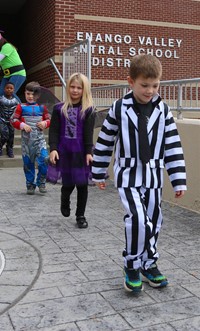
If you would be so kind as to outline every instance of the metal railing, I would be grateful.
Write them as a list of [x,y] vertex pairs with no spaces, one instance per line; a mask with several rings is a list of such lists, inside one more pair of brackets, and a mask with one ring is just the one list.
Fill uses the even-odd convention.
[[[182,118],[182,111],[190,111],[199,112],[200,110],[200,78],[191,78],[193,79],[173,80],[161,81],[160,86],[159,92],[164,102],[165,102],[170,106],[171,110],[177,111],[177,118]],[[96,108],[99,110],[108,109],[112,105],[113,101],[123,97],[130,89],[129,85],[124,84],[122,85],[110,85],[106,86],[92,87],[92,94]],[[65,80],[61,75],[58,70],[52,58],[48,62],[53,66],[61,81],[63,86],[63,91],[66,85]]]
[[[160,86],[159,92],[164,102],[165,102],[170,106],[171,110],[177,110],[177,118],[182,118],[182,111],[200,111],[200,78],[195,78],[193,79],[175,80],[161,81]],[[130,90],[129,85],[108,85],[110,86],[92,87],[92,93],[95,104],[98,110],[109,108],[113,102],[115,100],[122,97],[124,95]]]
[[[69,77],[75,72],[79,72],[87,76],[90,81],[91,79],[91,41],[90,39],[86,39],[64,49],[63,52],[63,80],[66,82]],[[65,96],[65,88],[63,85],[63,96]]]

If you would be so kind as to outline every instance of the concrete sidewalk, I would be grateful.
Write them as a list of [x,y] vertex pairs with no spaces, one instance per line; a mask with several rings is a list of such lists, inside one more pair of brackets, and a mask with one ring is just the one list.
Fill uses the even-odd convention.
[[60,213],[60,185],[47,184],[48,192],[44,197],[37,191],[34,196],[27,196],[25,188],[25,179],[21,168],[0,169],[0,248],[1,252],[0,259],[0,331],[128,331],[132,330],[139,331],[191,331],[200,330],[200,214],[163,202],[164,223],[159,240],[159,250],[160,254],[159,267],[169,280],[169,286],[163,289],[153,289],[144,283],[144,291],[138,296],[128,294],[124,291],[122,270],[123,266],[122,253],[124,246],[124,237],[123,210],[116,190],[113,186],[112,182],[108,182],[107,191],[101,191],[96,187],[89,187],[89,196],[86,214],[89,225],[88,229],[78,229],[75,225],[75,191],[72,197],[72,212],[70,218],[64,218]]

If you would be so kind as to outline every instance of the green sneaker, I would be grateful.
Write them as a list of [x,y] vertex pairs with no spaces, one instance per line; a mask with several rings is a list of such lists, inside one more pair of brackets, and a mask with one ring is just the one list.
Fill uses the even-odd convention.
[[129,269],[125,267],[124,268],[124,287],[126,291],[130,292],[137,293],[141,292],[142,288],[142,283],[140,275],[140,269]]
[[168,285],[168,281],[166,277],[163,275],[161,273],[157,267],[157,265],[156,264],[152,264],[147,270],[142,270],[141,268],[142,279],[144,282],[148,282],[151,287],[157,288],[164,287]]

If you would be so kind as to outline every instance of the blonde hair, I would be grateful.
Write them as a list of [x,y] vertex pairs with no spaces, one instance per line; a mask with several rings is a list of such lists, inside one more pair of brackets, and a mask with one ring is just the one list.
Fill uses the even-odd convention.
[[70,85],[75,81],[77,81],[82,87],[83,91],[81,101],[82,106],[81,113],[81,117],[85,116],[84,115],[84,112],[89,108],[94,106],[91,92],[90,85],[88,78],[83,74],[79,73],[73,73],[69,78],[67,82],[66,91],[66,99],[64,104],[62,108],[62,111],[67,118],[68,116],[67,111],[68,113],[68,108],[73,105],[70,94]]

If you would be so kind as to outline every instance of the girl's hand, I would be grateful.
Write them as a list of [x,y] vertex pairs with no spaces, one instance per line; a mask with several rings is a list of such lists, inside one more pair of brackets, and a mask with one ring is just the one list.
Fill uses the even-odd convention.
[[180,191],[176,191],[175,194],[175,198],[179,198],[183,197],[185,192],[181,190]]
[[59,156],[57,151],[55,150],[54,150],[50,153],[50,157],[48,158],[50,158],[50,162],[53,164],[56,164],[56,161],[59,160]]
[[32,130],[30,126],[26,124],[24,124],[23,127],[22,131],[23,130],[26,132],[31,132]]
[[47,124],[46,121],[41,121],[37,123],[37,127],[42,130],[46,129]]
[[86,154],[86,163],[89,167],[90,163],[94,162],[93,161],[93,158],[91,154]]

